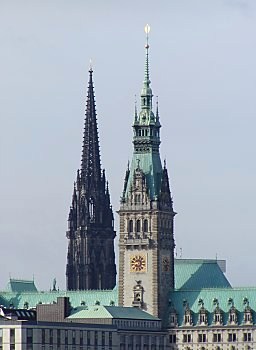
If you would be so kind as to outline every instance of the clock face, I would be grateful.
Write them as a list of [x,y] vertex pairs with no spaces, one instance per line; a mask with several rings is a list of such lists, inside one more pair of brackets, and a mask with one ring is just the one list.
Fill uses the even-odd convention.
[[164,272],[168,272],[170,269],[170,261],[168,257],[166,256],[165,255],[162,259],[162,268]]
[[131,272],[145,272],[146,270],[146,259],[145,255],[135,255],[130,257],[130,268]]

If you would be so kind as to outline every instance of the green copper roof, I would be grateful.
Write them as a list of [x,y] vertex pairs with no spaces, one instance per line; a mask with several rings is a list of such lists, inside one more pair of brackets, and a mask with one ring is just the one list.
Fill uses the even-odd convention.
[[78,307],[72,310],[71,315],[67,318],[72,319],[90,318],[89,319],[96,318],[94,319],[101,318],[110,318],[119,319],[117,318],[126,319],[149,320],[159,320],[159,319],[139,309],[131,307],[108,306],[98,305],[94,305],[87,308],[83,307]]
[[231,286],[218,264],[217,260],[190,259],[189,259],[175,259],[175,289],[188,290],[206,288],[220,288],[231,287]]
[[251,288],[219,288],[205,289],[189,291],[182,291],[182,290],[170,292],[169,300],[171,306],[172,304],[178,314],[178,321],[179,325],[182,325],[184,312],[184,302],[188,304],[193,313],[193,323],[196,324],[198,320],[198,314],[200,307],[199,300],[203,301],[204,307],[208,313],[208,324],[211,324],[213,319],[213,313],[216,306],[213,302],[216,298],[218,303],[221,310],[223,310],[223,323],[227,325],[228,319],[228,314],[231,307],[230,301],[232,301],[235,308],[236,308],[238,315],[238,322],[240,325],[243,321],[243,315],[245,307],[244,303],[245,297],[248,301],[250,306],[253,310],[256,310],[256,287]]
[[15,292],[0,292],[0,304],[9,307],[11,303],[15,308],[23,308],[25,303],[28,303],[29,308],[35,307],[39,303],[50,303],[57,302],[57,297],[61,297],[65,296],[69,297],[72,307],[76,307],[84,304],[88,306],[92,306],[99,302],[102,305],[109,305],[113,303],[117,306],[117,290],[98,290],[94,291],[90,290],[88,291],[62,291],[42,292],[44,291],[36,292]]
[[[35,307],[39,302],[44,303],[50,303],[57,302],[57,297],[66,296],[70,298],[71,305],[74,307],[78,307],[82,305],[91,306],[98,304],[106,306],[118,304],[118,292],[117,288],[110,290],[104,290],[72,291],[50,291],[52,292],[37,291],[31,292],[19,290],[10,290],[9,285],[7,291],[0,292],[0,304],[9,307],[11,303],[15,308],[23,308],[25,303],[28,303],[28,308]],[[175,279],[176,289],[185,290],[198,290],[204,287],[213,288],[231,287],[228,281],[219,266],[216,260],[183,259],[175,259]]]
[[149,191],[149,195],[151,199],[155,199],[159,194],[161,185],[162,173],[162,167],[161,160],[159,154],[151,152],[146,153],[134,153],[133,158],[131,163],[130,174],[127,185],[127,190],[126,194],[128,194],[131,185],[133,180],[133,175],[138,166],[138,162],[140,169],[144,172],[146,179],[147,187]]
[[6,290],[12,292],[16,293],[17,292],[37,292],[37,289],[35,285],[33,280],[12,279],[10,279],[7,285],[7,286]]
[[112,316],[104,306],[100,305],[94,305],[96,306],[91,306],[87,308],[81,307],[76,308],[72,310],[71,315],[67,318],[70,319],[84,319],[88,318],[90,319],[109,318],[113,318]]

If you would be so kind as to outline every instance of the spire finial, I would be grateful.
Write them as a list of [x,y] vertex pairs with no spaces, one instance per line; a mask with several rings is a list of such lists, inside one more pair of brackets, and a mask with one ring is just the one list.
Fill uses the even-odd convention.
[[90,57],[89,64],[89,72],[93,72],[93,67],[92,60]]
[[159,105],[158,100],[158,96],[156,96],[156,121],[159,121],[159,106],[158,108]]
[[137,106],[137,98],[135,93],[135,121],[139,120],[138,119]]
[[149,36],[148,35],[150,31],[150,27],[147,23],[146,26],[144,28],[146,35],[147,42],[146,47],[147,50],[149,47],[148,42],[148,38]]
[[146,26],[144,28],[146,35],[146,44],[145,46],[146,50],[146,54],[145,71],[145,82],[149,87],[150,82],[149,77],[149,42],[149,37],[150,27],[147,23]]

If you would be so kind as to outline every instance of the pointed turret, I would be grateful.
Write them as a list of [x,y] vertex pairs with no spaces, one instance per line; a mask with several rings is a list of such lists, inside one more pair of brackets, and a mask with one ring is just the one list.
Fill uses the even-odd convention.
[[[93,81],[92,76],[94,71],[90,68],[85,117],[81,166],[81,171],[78,170],[72,198],[72,203],[69,215],[67,237],[69,241],[67,265],[66,273],[68,290],[103,289],[111,289],[115,286],[116,272],[114,248],[114,243],[115,233],[113,223],[113,215],[108,186],[106,181],[105,170],[101,171],[99,143]],[[107,264],[100,260],[103,256],[106,258]]]

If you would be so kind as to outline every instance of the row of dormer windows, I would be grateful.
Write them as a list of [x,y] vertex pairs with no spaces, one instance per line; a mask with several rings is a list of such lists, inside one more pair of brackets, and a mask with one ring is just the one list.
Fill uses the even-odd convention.
[[[183,324],[186,325],[191,325],[193,324],[192,313],[188,310],[184,315]],[[199,312],[198,319],[198,324],[202,324],[206,325],[208,322],[207,312]],[[230,324],[237,324],[238,320],[236,311],[232,311],[229,313],[228,322]],[[213,318],[213,322],[216,324],[222,324],[223,322],[222,313],[214,313]],[[252,323],[252,315],[251,311],[249,312],[244,312],[244,316],[243,321],[246,323]],[[175,314],[170,316],[170,323],[177,323],[177,317],[175,317]],[[175,320],[175,321],[172,320],[176,319]]]

